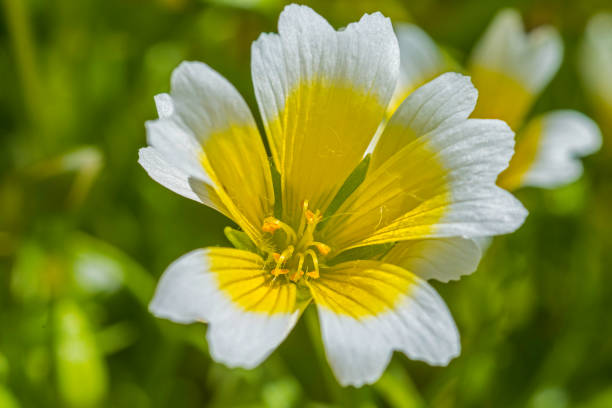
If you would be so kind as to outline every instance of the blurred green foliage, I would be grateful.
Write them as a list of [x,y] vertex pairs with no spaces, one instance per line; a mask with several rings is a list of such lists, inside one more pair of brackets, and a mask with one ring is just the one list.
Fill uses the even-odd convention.
[[[599,408],[612,407],[612,278],[612,162],[609,148],[586,160],[586,175],[578,182],[556,191],[528,189],[517,194],[532,213],[523,228],[513,235],[496,239],[476,274],[445,286],[436,284],[454,315],[462,336],[463,354],[446,368],[434,368],[397,354],[378,384],[360,389],[338,387],[325,360],[312,307],[282,346],[261,366],[253,371],[231,370],[209,360],[203,325],[182,326],[154,319],[145,309],[159,275],[172,260],[195,247],[228,244],[223,232],[229,221],[212,210],[170,192],[148,178],[136,162],[138,148],[145,144],[144,121],[156,117],[152,95],[168,90],[170,72],[182,59],[204,60],[234,83],[256,113],[249,67],[250,44],[262,32],[273,31],[282,5],[278,0],[53,0],[3,0],[0,31],[0,262],[0,407],[288,407],[460,407]],[[548,22],[560,28],[566,44],[566,59],[561,70],[535,107],[533,113],[558,108],[574,108],[593,114],[576,73],[577,45],[589,17],[604,7],[606,2],[490,1],[317,0],[306,2],[339,27],[357,19],[365,12],[380,10],[395,21],[415,21],[431,33],[460,62],[500,7],[515,6],[523,12],[528,28]],[[608,144],[612,138],[612,129],[605,129]]]

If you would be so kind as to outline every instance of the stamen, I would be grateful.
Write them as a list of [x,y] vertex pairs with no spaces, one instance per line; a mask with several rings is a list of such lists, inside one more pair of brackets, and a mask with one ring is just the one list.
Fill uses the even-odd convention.
[[280,226],[281,221],[273,217],[268,217],[264,219],[262,227],[261,227],[264,232],[274,233],[276,231],[281,228],[281,224]]
[[277,266],[283,263],[289,258],[292,256],[294,249],[295,248],[291,245],[290,245],[280,254],[277,260]]
[[309,202],[308,200],[303,200],[301,204],[302,208],[302,213],[303,217],[300,218],[300,224],[298,229],[298,233],[301,237],[303,235],[305,226],[305,214],[308,210]]
[[331,250],[331,248],[327,245],[323,243],[314,241],[316,242],[312,242],[311,246],[315,246],[319,253],[324,256],[327,256]]
[[315,270],[307,272],[306,275],[311,278],[316,279],[320,277],[319,271],[318,258],[316,254],[312,249],[309,249],[305,251],[304,255],[310,255]]
[[305,215],[306,221],[307,219],[308,224],[314,224],[318,223],[321,219],[322,218],[319,210],[315,211],[317,212],[313,212],[310,210],[306,210]]
[[304,261],[304,256],[301,252],[300,254],[298,254],[299,259],[298,262],[297,271],[302,271],[302,269]]
[[297,239],[296,233],[294,231],[290,226],[279,220],[273,217],[268,217],[264,219],[262,226],[262,230],[265,232],[273,233],[277,231],[278,229],[282,229],[285,233],[290,243],[295,243]]
[[297,282],[304,274],[305,273],[301,270],[296,270],[294,273],[289,276],[290,281]]
[[289,273],[289,270],[287,269],[275,269],[271,271],[272,275],[276,277],[280,275],[285,275]]
[[278,272],[282,270],[281,266],[292,256],[294,249],[294,247],[290,245],[290,246],[285,249],[278,257],[277,259],[276,254],[274,252],[273,256],[276,260],[276,265],[273,271],[272,270],[272,274],[276,276],[282,273]]
[[[285,249],[279,253],[271,251],[268,254],[268,262],[274,262],[274,267],[271,272],[275,279],[281,275],[286,275],[292,282],[298,282],[304,275],[308,278],[316,279],[320,277],[320,273],[318,256],[326,256],[331,252],[331,248],[327,245],[321,242],[314,240],[315,231],[317,225],[323,218],[320,210],[312,211],[309,208],[309,204],[308,200],[304,200],[301,204],[302,214],[297,235],[293,228],[274,217],[269,217],[265,218],[262,228],[265,232],[273,233],[281,228],[284,231],[287,237],[286,241],[282,244],[279,240],[275,243],[281,247],[286,245]],[[312,262],[306,262],[309,256]]]
[[289,276],[289,279],[294,282],[297,282],[304,274],[304,272],[302,268],[303,267],[304,259],[304,255],[300,253],[298,255],[299,259],[297,268],[295,272]]

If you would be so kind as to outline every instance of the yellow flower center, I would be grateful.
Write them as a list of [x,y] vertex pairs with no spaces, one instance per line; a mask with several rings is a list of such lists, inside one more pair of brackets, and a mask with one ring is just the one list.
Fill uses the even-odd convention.
[[279,277],[295,282],[301,281],[302,277],[315,279],[319,278],[320,258],[324,259],[332,250],[329,246],[315,239],[315,231],[317,224],[321,221],[322,216],[319,210],[311,211],[308,207],[308,200],[302,202],[302,216],[297,231],[289,225],[274,217],[268,217],[264,219],[261,230],[270,235],[270,239],[273,243],[272,247],[279,249],[268,252],[266,265],[275,279]]

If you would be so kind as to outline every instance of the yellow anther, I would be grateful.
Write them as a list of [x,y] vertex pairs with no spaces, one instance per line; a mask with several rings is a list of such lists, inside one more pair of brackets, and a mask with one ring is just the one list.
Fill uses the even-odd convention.
[[272,255],[276,262],[275,270],[280,270],[282,266],[292,255],[294,250],[294,246],[288,246],[281,254],[273,253]]
[[280,220],[277,219],[273,217],[268,217],[263,220],[262,230],[265,232],[273,233],[279,229],[282,228]]
[[324,256],[328,255],[331,250],[331,248],[327,245],[323,243],[317,242],[313,242],[313,244],[311,245],[315,246],[319,253]]
[[320,276],[319,271],[317,270],[313,270],[315,271],[310,271],[306,273],[307,276],[314,279],[318,279]]
[[306,210],[305,213],[305,217],[308,223],[311,224],[315,223],[317,217],[315,213],[310,210]]
[[289,273],[289,270],[287,269],[278,269],[278,268],[271,271],[272,275],[276,277],[280,275],[285,275]]
[[301,203],[302,208],[303,212],[306,212],[308,210],[309,202],[308,200],[303,200]]
[[284,231],[290,243],[295,243],[297,237],[295,231],[288,225],[284,223],[278,219],[274,217],[267,217],[263,220],[262,229],[265,232],[273,233],[280,229]]
[[289,279],[294,282],[297,282],[303,275],[305,273],[301,270],[296,270],[294,273],[289,276]]
[[306,219],[308,224],[311,225],[315,225],[322,220],[322,216],[319,210],[315,211],[317,212],[313,212],[310,210],[306,210],[304,214],[305,219]]

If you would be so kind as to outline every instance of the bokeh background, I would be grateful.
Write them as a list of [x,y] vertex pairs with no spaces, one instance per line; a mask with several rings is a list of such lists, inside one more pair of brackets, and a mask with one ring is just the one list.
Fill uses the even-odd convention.
[[[495,239],[476,273],[446,286],[434,283],[449,305],[462,335],[462,355],[445,368],[437,368],[396,355],[380,382],[360,389],[338,387],[324,359],[312,307],[281,347],[256,370],[232,370],[211,361],[207,351],[204,325],[181,326],[155,319],[145,310],[159,275],[172,260],[197,247],[227,244],[222,228],[230,222],[214,211],[170,192],[151,180],[137,164],[137,149],[145,144],[144,120],[156,118],[153,94],[168,91],[171,70],[184,59],[205,61],[229,79],[257,112],[250,76],[250,44],[262,32],[276,31],[276,21],[284,3],[276,0],[1,0],[0,35],[0,408],[31,407],[352,407],[455,407],[612,408],[612,148],[612,129],[603,127],[604,149],[585,160],[586,174],[577,182],[557,190],[522,189],[517,194],[532,214],[516,234]],[[579,45],[589,18],[606,7],[606,1],[480,1],[320,0],[306,2],[338,28],[378,9],[395,21],[413,21],[425,29],[456,59],[462,62],[497,10],[510,6],[520,9],[529,28],[546,23],[557,25],[563,36],[567,52],[562,68],[535,106],[532,114],[558,108],[575,108],[594,117],[596,111],[580,80]]]

